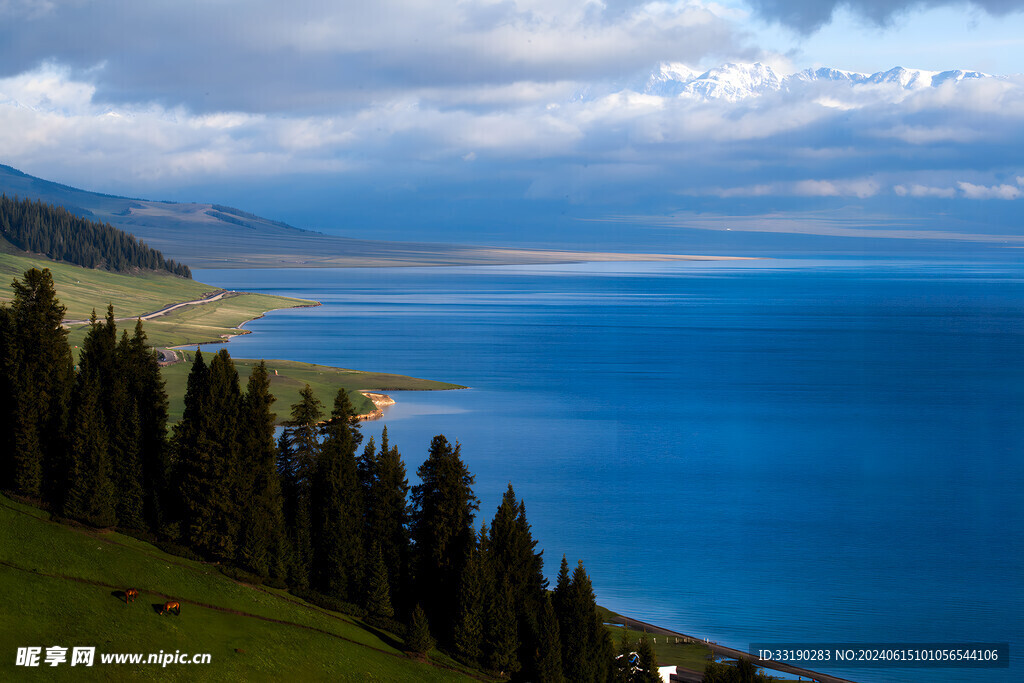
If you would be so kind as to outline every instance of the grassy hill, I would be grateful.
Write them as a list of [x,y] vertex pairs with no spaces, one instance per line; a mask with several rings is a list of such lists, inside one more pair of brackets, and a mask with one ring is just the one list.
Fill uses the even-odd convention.
[[[330,411],[339,388],[346,388],[357,414],[365,414],[374,411],[373,402],[357,391],[362,390],[421,390],[432,391],[464,388],[459,385],[392,374],[368,372],[283,360],[267,359],[267,365],[271,383],[271,391],[277,400],[273,407],[280,422],[289,419],[290,407],[300,401],[299,393],[308,383],[323,404],[326,412]],[[170,418],[172,422],[180,419],[183,409],[183,400],[187,377],[194,354],[187,350],[184,354],[186,362],[164,367],[163,372],[170,398]],[[247,359],[233,359],[240,376],[243,388],[252,368],[260,361]]]
[[[12,296],[10,288],[6,286],[14,277],[21,277],[28,268],[49,268],[52,272],[59,299],[67,309],[65,316],[67,320],[87,320],[94,309],[101,318],[108,304],[113,304],[116,317],[130,319],[159,310],[171,304],[198,299],[220,291],[218,287],[169,275],[150,272],[129,275],[85,268],[25,255],[0,253],[0,273],[5,285],[0,291],[0,301],[9,300]],[[300,306],[318,305],[315,301],[259,294],[230,292],[221,300],[206,304],[184,307],[145,322],[145,329],[152,345],[161,347],[222,341],[225,336],[247,333],[238,326],[271,310]],[[71,325],[71,345],[80,345],[88,329],[88,325]],[[121,326],[130,330],[134,325],[134,320],[126,320]]]
[[87,319],[94,306],[101,316],[107,304],[112,302],[118,317],[131,317],[154,311],[173,303],[195,299],[215,291],[217,287],[167,274],[148,272],[137,275],[126,275],[55,262],[45,259],[22,254],[0,253],[0,277],[3,285],[0,289],[0,301],[11,299],[9,284],[14,277],[20,277],[30,268],[49,268],[52,273],[60,300],[67,308],[66,317],[70,319]]
[[[192,681],[263,680],[464,681],[475,675],[440,653],[432,652],[428,663],[416,661],[403,654],[399,638],[372,629],[353,617],[313,606],[283,591],[240,583],[228,578],[215,566],[170,555],[152,545],[121,534],[69,526],[50,521],[48,513],[0,496],[0,680],[138,680],[155,678]],[[35,669],[14,666],[17,647],[96,646],[96,665],[91,669],[43,666]],[[102,653],[156,653],[161,652],[210,653],[210,665],[100,665]],[[160,616],[153,606],[172,598],[181,602],[181,616]],[[124,603],[120,590],[134,586],[140,593],[133,605]]]
[[[12,293],[7,284],[30,268],[49,268],[53,275],[59,299],[67,308],[66,319],[85,320],[95,308],[99,316],[104,315],[108,303],[114,304],[116,318],[128,318],[118,324],[119,329],[134,330],[134,317],[155,311],[174,303],[192,300],[220,291],[216,286],[172,276],[153,273],[127,275],[94,270],[23,255],[0,253],[0,275],[5,285],[0,290],[0,301],[10,300]],[[162,348],[223,341],[228,336],[247,333],[240,325],[269,311],[282,308],[317,305],[315,301],[260,294],[228,292],[221,300],[179,308],[165,315],[143,322],[151,346]],[[277,398],[276,409],[280,420],[287,419],[292,405],[299,401],[299,392],[308,382],[329,411],[339,387],[347,388],[358,414],[371,413],[375,408],[369,399],[355,392],[360,389],[399,390],[439,390],[462,388],[457,385],[383,373],[371,373],[282,360],[268,360],[272,390]],[[189,351],[180,354],[187,362],[167,366],[163,370],[171,403],[171,421],[180,419],[187,376],[193,353]],[[76,357],[89,328],[87,324],[71,325],[69,339]],[[244,383],[256,360],[234,359]],[[217,346],[208,350],[216,354]]]

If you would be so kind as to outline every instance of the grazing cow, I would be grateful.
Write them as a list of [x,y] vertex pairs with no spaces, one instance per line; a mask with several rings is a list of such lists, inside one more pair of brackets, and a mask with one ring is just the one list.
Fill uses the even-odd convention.
[[124,591],[126,605],[130,602],[134,602],[138,595],[138,590],[133,588],[129,588]]
[[168,614],[172,611],[177,615],[180,615],[180,603],[177,601],[167,601],[164,605],[160,612],[161,615]]

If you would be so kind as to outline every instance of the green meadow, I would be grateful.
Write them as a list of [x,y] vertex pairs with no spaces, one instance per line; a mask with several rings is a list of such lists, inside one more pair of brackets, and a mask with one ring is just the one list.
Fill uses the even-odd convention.
[[[471,672],[435,650],[425,663],[406,656],[399,638],[372,628],[351,616],[315,607],[283,591],[237,582],[222,574],[216,566],[167,554],[151,544],[117,533],[51,522],[49,514],[0,495],[0,557],[9,558],[0,562],[0,680],[169,680],[214,681],[243,680],[448,681],[471,680]],[[91,668],[63,666],[15,667],[17,647],[43,647],[96,646],[96,664]],[[210,653],[209,665],[167,665],[100,664],[101,653],[155,653]],[[156,608],[170,598],[181,602],[181,615],[160,616]],[[126,605],[121,590],[134,586],[140,593],[136,602]]]
[[[442,390],[464,388],[458,385],[392,374],[368,372],[282,360],[266,360],[271,382],[271,390],[277,400],[273,406],[279,422],[289,419],[290,407],[300,401],[299,393],[308,383],[324,405],[325,413],[329,413],[340,387],[347,390],[357,414],[371,413],[374,409],[373,403],[358,390]],[[183,410],[183,400],[188,375],[195,351],[184,351],[185,362],[164,367],[163,372],[170,401],[170,422],[179,420]],[[254,365],[258,364],[259,360],[243,359],[233,359],[243,386]],[[207,361],[217,349],[211,348],[203,351]]]
[[0,301],[11,300],[10,282],[30,268],[49,268],[53,276],[58,296],[67,310],[65,317],[72,320],[86,320],[94,307],[102,317],[108,304],[114,304],[116,317],[133,317],[158,310],[170,304],[197,299],[204,295],[217,291],[217,287],[167,274],[160,274],[151,272],[129,275],[84,268],[77,266],[19,254],[0,253],[0,275],[3,279],[3,286],[0,290]]

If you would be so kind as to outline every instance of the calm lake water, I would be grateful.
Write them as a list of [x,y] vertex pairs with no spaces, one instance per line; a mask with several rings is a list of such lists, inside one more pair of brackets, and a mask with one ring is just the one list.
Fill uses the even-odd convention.
[[224,287],[317,299],[325,306],[276,312],[247,325],[254,333],[229,342],[236,357],[284,358],[456,382],[472,389],[448,392],[394,392],[398,405],[362,431],[377,438],[384,423],[414,474],[434,433],[460,441],[482,503],[478,522],[491,518],[508,481],[523,499],[552,580],[562,554],[585,561],[601,603],[625,614],[744,649],[752,642],[1010,642],[1012,670],[835,669],[833,673],[857,680],[1010,680],[1024,663],[1024,540],[1024,273],[1017,264],[777,260],[739,263],[603,264],[527,267],[326,270],[202,270],[195,278]]

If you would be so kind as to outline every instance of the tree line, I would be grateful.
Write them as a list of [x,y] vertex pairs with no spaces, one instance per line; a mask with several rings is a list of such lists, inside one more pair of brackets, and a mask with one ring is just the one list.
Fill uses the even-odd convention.
[[3,194],[0,198],[0,236],[22,251],[43,254],[52,259],[90,268],[99,268],[116,272],[127,272],[135,269],[165,271],[191,280],[191,272],[188,266],[165,258],[161,252],[151,248],[133,236],[105,223],[94,222],[77,216],[61,207],[27,199],[10,198]]
[[346,391],[340,389],[329,411],[307,385],[280,436],[275,439],[274,399],[265,363],[254,366],[244,386],[226,349],[207,357],[197,351],[188,377],[183,418],[168,431],[167,393],[140,320],[131,335],[117,330],[112,307],[101,320],[94,315],[75,367],[49,270],[32,269],[13,282],[14,300],[0,310],[0,488],[39,502],[57,514],[99,527],[115,526],[174,550],[233,568],[236,576],[284,588],[317,604],[355,614],[372,625],[404,636],[408,650],[424,654],[435,645],[468,665],[519,681],[648,681],[657,675],[652,652],[646,652],[640,666],[624,667],[598,614],[592,583],[581,561],[572,569],[564,556],[553,591],[543,575],[543,551],[537,549],[523,502],[509,485],[490,523],[475,524],[479,503],[459,444],[436,435],[417,474],[421,483],[410,486],[402,456],[383,430],[379,444],[363,437]]

